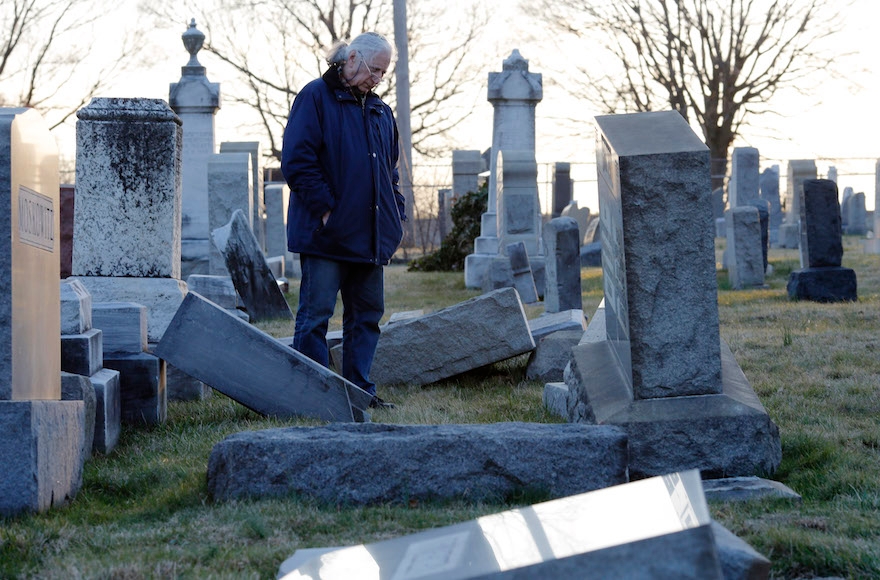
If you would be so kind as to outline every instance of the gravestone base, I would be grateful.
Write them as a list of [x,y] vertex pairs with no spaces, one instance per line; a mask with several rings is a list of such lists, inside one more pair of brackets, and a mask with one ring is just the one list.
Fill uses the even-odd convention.
[[120,375],[118,371],[110,369],[102,369],[89,378],[94,389],[96,402],[95,415],[95,427],[93,447],[93,451],[103,454],[107,454],[114,450],[118,443],[121,432],[121,408]]
[[156,425],[165,422],[167,415],[167,397],[165,367],[165,361],[144,351],[143,353],[113,355],[104,359],[105,368],[119,371],[120,379],[121,418],[124,423],[133,424]]
[[158,342],[161,338],[187,293],[186,283],[180,279],[174,278],[116,277],[76,276],[92,296],[93,303],[102,302],[130,302],[147,306],[147,337],[150,342]]
[[4,467],[3,477],[0,477],[0,515],[10,516],[25,512],[41,512],[62,504],[76,495],[82,485],[85,409],[83,401],[58,401],[36,400],[32,401],[0,401],[0,431],[5,435],[0,440],[0,462]]
[[634,400],[616,360],[610,342],[604,341],[583,343],[573,348],[570,366],[565,375],[568,390],[568,421],[620,426],[628,433],[630,451],[629,470],[631,479],[639,479],[687,469],[700,469],[703,478],[713,478],[772,474],[781,462],[781,445],[777,426],[771,421],[726,344],[721,342],[722,394],[700,395]]
[[[476,253],[466,256],[464,270],[465,286],[470,289],[482,289],[484,280],[485,280],[490,270],[492,261],[497,257],[497,252],[492,254],[486,253],[487,254]],[[497,238],[493,238],[496,246],[497,248]]]
[[800,228],[799,224],[789,224],[783,223],[778,230],[778,248],[798,248],[800,240]]
[[824,267],[822,268],[807,268],[791,272],[787,285],[789,299],[806,300],[825,303],[829,302],[858,301],[856,273],[852,269],[840,267]]

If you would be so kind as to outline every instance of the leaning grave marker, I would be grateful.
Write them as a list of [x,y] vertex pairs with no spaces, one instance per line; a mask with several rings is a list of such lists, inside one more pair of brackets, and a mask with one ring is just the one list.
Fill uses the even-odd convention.
[[676,111],[597,117],[597,159],[603,239],[604,312],[605,332],[573,348],[570,370],[566,375],[568,417],[570,421],[621,425],[628,431],[631,449],[631,476],[642,477],[697,467],[708,477],[773,473],[782,458],[778,433],[725,343],[720,339],[712,219],[709,151]]

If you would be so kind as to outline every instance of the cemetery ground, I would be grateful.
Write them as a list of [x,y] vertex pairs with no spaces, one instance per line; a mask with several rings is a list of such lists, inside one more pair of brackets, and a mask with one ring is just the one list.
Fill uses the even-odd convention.
[[[72,504],[45,513],[0,520],[0,578],[274,578],[280,563],[299,548],[368,543],[460,521],[547,499],[528,492],[494,503],[449,502],[365,507],[329,506],[296,497],[216,503],[208,496],[205,475],[211,447],[232,433],[288,425],[315,425],[316,421],[265,419],[217,393],[204,401],[170,403],[167,423],[150,429],[124,426],[120,445],[108,456],[97,456],[86,464],[83,487]],[[857,271],[859,302],[830,304],[790,301],[785,290],[789,272],[799,267],[796,250],[770,249],[773,271],[764,290],[731,291],[724,271],[718,272],[721,333],[781,433],[784,461],[774,476],[803,496],[802,502],[779,499],[709,504],[714,517],[770,559],[774,578],[844,577],[880,578],[880,259],[862,252],[859,239],[846,236],[843,265]],[[416,424],[559,421],[541,409],[542,384],[525,380],[526,355],[425,387],[382,389],[380,394],[399,406],[374,412],[373,421]],[[429,312],[476,295],[465,289],[461,273],[413,273],[394,265],[387,270],[387,313],[417,309]],[[582,269],[584,311],[591,317],[602,296],[601,267]],[[292,324],[261,326],[276,337],[292,335]],[[541,314],[542,306],[526,306],[528,318]],[[383,477],[383,473],[364,473],[365,478]]]

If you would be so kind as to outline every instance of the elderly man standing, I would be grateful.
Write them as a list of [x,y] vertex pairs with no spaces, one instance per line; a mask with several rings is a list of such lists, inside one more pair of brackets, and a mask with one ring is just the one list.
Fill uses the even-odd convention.
[[340,291],[343,305],[343,377],[373,395],[371,407],[389,408],[394,406],[378,397],[369,375],[380,332],[378,324],[384,312],[384,287],[383,266],[389,263],[402,238],[405,208],[398,181],[398,131],[391,109],[373,91],[390,67],[393,51],[389,41],[379,34],[368,32],[357,36],[350,44],[338,43],[327,56],[329,67],[322,77],[307,84],[295,98],[283,137],[282,170],[290,189],[287,232],[289,250],[300,255],[302,274],[293,348],[326,367],[329,361],[326,333]]

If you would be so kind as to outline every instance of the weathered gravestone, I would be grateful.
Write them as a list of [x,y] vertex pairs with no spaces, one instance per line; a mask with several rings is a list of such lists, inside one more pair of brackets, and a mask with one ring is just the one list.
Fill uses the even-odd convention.
[[183,43],[190,56],[187,64],[181,68],[181,76],[179,81],[170,85],[169,103],[171,108],[180,118],[184,127],[181,176],[182,186],[182,232],[181,250],[182,268],[181,275],[184,279],[192,273],[207,274],[210,250],[210,237],[208,205],[207,167],[210,158],[215,152],[214,118],[221,105],[219,84],[208,81],[205,67],[196,59],[206,37],[196,27],[194,18],[182,36]]
[[[208,465],[208,487],[213,499],[222,500],[290,495],[294,493],[332,504],[369,504],[458,499],[473,501],[497,501],[525,491],[559,497],[626,482],[626,438],[619,428],[603,426],[514,423],[459,425],[334,424],[320,427],[270,429],[233,434],[214,446]],[[363,478],[366,471],[383,474],[379,477]]]
[[[250,154],[244,153],[220,153],[211,156],[208,165],[209,228],[211,232],[228,224],[235,210],[240,210],[249,229],[253,232],[253,204],[251,164]],[[220,251],[216,244],[212,244],[209,259],[209,275],[230,275],[226,267],[224,255]]]
[[332,421],[362,421],[370,417],[364,412],[372,399],[371,395],[310,359],[195,293],[190,291],[155,350],[157,355],[183,371],[258,413],[279,417],[307,416]]
[[578,225],[579,237],[579,244],[585,244],[588,230],[591,219],[591,213],[589,208],[579,208],[577,200],[572,200],[561,212],[561,217],[569,217],[575,219]]
[[535,346],[521,302],[515,288],[502,288],[415,319],[396,323],[386,328],[380,336],[371,372],[371,379],[381,385],[424,385],[531,351]]
[[293,316],[287,303],[246,220],[244,213],[240,210],[236,210],[228,223],[212,232],[212,240],[223,256],[234,285],[252,321],[276,319],[292,319]]
[[148,337],[151,342],[158,341],[184,296],[187,288],[181,278],[181,196],[180,183],[182,138],[181,121],[163,100],[155,99],[93,98],[90,104],[77,112],[76,197],[72,271],[89,291],[94,302],[131,302],[146,305],[148,313]]
[[543,297],[545,284],[545,264],[541,226],[541,215],[537,187],[537,165],[533,151],[506,150],[498,153],[497,166],[498,200],[497,198],[498,232],[500,248],[506,250],[513,244],[522,242],[525,246],[538,297]]
[[622,425],[630,436],[630,476],[642,477],[698,467],[708,477],[774,472],[781,458],[779,435],[720,336],[719,329],[712,215],[708,197],[711,191],[709,151],[676,111],[598,117],[597,163],[603,238],[604,311],[594,316],[591,326],[602,316],[605,331],[572,349],[570,369],[566,376],[569,421]]
[[553,202],[552,205],[552,218],[560,217],[563,211],[572,201],[573,189],[573,185],[571,177],[571,164],[564,162],[555,162],[551,185]]
[[289,277],[300,277],[297,272],[298,262],[295,258],[294,254],[288,251],[287,243],[286,220],[290,190],[286,183],[271,182],[264,186],[264,195],[266,206],[266,242],[267,250],[266,255],[270,257],[279,256],[284,256],[284,267],[285,275]]
[[307,578],[335,579],[350,577],[353,571],[375,577],[400,579],[441,578],[445,580],[577,578],[616,579],[620,578],[759,579],[768,577],[770,562],[711,519],[696,470],[662,476],[510,510],[462,523],[371,544],[339,548],[299,550],[280,566],[278,577],[284,580]]
[[568,216],[551,219],[544,227],[543,237],[545,256],[545,289],[544,296],[545,312],[552,313],[571,310],[582,310],[582,295],[580,273],[581,268],[579,230],[577,222]]
[[0,483],[0,515],[12,515],[29,511],[44,511],[73,497],[81,487],[85,434],[85,407],[83,401],[61,401],[60,304],[59,273],[60,269],[58,155],[55,141],[41,115],[33,109],[0,108],[0,269],[4,273],[0,278],[0,461],[4,470]]
[[769,203],[769,244],[778,244],[779,229],[781,225],[783,218],[779,193],[779,165],[773,165],[762,172],[759,179],[760,189],[760,199]]
[[731,155],[730,174],[728,184],[728,206],[732,208],[751,204],[755,200],[759,198],[759,164],[760,158],[758,149],[751,147],[735,147]]
[[842,267],[843,250],[840,212],[837,185],[831,180],[819,179],[804,181],[799,205],[801,214],[800,270],[791,272],[787,286],[789,297],[793,299],[803,299],[821,302],[857,301],[857,283],[855,271]]
[[751,205],[742,205],[730,209],[726,214],[728,271],[730,284],[732,288],[737,290],[764,287],[764,276],[765,272],[760,215],[758,209]]
[[261,162],[260,141],[220,142],[220,153],[247,153],[250,157],[251,187],[251,227],[262,251],[268,255],[267,234],[267,208],[265,196],[263,168]]
[[855,235],[862,236],[866,234],[867,230],[867,218],[865,194],[861,192],[853,194],[845,205],[846,209],[846,226],[842,232],[848,235]]
[[780,226],[778,243],[781,248],[797,248],[800,240],[800,232],[799,225],[801,214],[799,204],[800,204],[803,182],[808,179],[817,179],[817,169],[814,160],[791,160],[788,164],[788,185],[785,200],[785,213],[783,222]]

